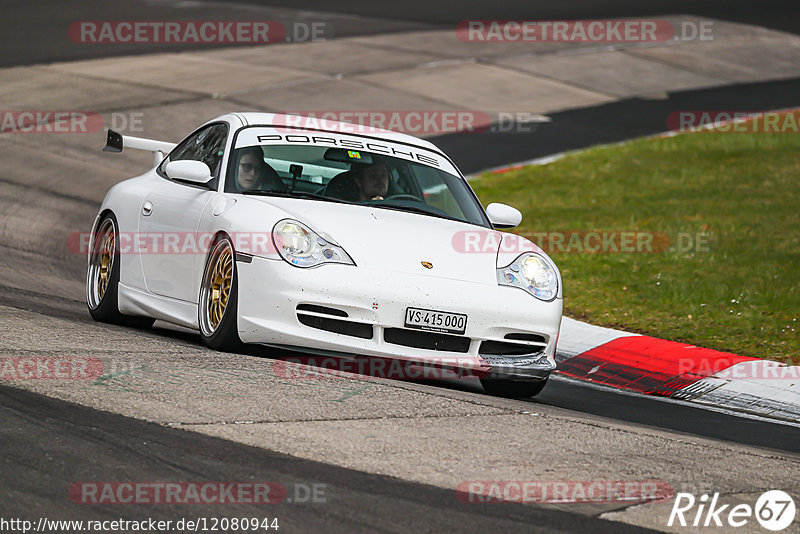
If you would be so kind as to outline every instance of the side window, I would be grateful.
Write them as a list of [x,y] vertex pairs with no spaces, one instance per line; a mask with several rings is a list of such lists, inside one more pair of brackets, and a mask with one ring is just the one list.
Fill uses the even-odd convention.
[[202,161],[208,166],[213,176],[218,179],[228,131],[228,126],[224,124],[214,124],[200,130],[191,135],[179,144],[159,166],[159,171],[162,176],[166,176],[164,169],[168,161],[189,160]]

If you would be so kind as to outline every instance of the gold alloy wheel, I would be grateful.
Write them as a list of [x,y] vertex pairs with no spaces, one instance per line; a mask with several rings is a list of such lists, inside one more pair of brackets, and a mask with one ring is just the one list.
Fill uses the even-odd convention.
[[104,237],[103,243],[101,247],[99,268],[97,273],[98,281],[98,295],[100,301],[106,292],[111,275],[111,270],[113,266],[113,259],[115,240],[113,231],[107,233]]
[[96,235],[96,239],[93,245],[88,277],[89,285],[88,297],[90,308],[95,309],[100,305],[109,285],[114,265],[115,245],[115,229],[113,221],[109,218],[103,221]]
[[232,257],[228,248],[218,258],[212,276],[208,306],[209,324],[215,330],[221,321],[225,311],[229,297],[232,280]]
[[222,239],[216,245],[210,257],[203,283],[201,305],[205,311],[201,319],[201,328],[207,336],[213,334],[219,326],[224,316],[229,301],[233,278],[233,253],[228,239]]

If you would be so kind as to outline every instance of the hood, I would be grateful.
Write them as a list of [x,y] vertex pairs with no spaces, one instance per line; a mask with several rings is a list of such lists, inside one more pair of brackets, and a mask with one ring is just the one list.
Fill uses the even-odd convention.
[[[496,283],[496,262],[500,233],[480,226],[426,215],[381,208],[302,199],[250,197],[280,208],[290,218],[300,221],[319,234],[343,247],[359,267],[375,270],[415,274],[481,283]],[[423,267],[423,261],[432,264],[432,268]],[[465,241],[478,246],[464,247]]]

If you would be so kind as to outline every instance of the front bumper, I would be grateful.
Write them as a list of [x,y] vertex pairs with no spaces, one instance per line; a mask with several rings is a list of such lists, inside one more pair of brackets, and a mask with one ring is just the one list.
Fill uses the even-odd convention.
[[[328,264],[312,269],[296,268],[281,260],[254,257],[249,261],[237,261],[238,289],[238,331],[242,342],[304,348],[318,353],[345,354],[391,358],[471,370],[483,376],[513,380],[545,380],[556,367],[554,356],[562,312],[562,301],[542,302],[520,289],[497,285],[493,280],[487,283],[468,282],[424,274],[373,272],[362,267]],[[442,339],[458,341],[459,348],[453,350],[450,343],[427,348],[407,345],[397,341],[397,337],[437,337],[404,328],[405,311],[408,306],[464,314],[468,316],[466,331],[462,336],[446,336]],[[371,337],[359,337],[308,326],[308,316],[320,321],[353,323],[371,333]],[[297,311],[298,304],[314,310],[316,305],[344,312],[347,317],[335,317],[314,311]],[[497,348],[511,344],[519,347],[515,354],[498,354]],[[527,337],[528,341],[509,340],[508,335]]]

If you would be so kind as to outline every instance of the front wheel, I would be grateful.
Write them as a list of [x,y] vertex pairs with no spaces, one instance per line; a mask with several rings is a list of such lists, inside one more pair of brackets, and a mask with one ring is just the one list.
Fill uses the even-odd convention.
[[215,240],[207,260],[201,285],[198,309],[198,319],[202,340],[205,345],[216,350],[227,352],[238,352],[244,347],[238,335],[237,326],[238,286],[234,249],[230,240],[226,235]]
[[101,221],[96,232],[93,236],[87,274],[87,303],[90,314],[96,321],[141,328],[148,328],[154,323],[154,319],[146,317],[128,316],[120,313],[118,305],[118,288],[120,276],[120,255],[118,243],[118,227],[116,219],[113,214],[109,213]]
[[487,393],[496,396],[511,398],[530,398],[535,396],[543,390],[547,382],[547,379],[536,381],[514,381],[505,379],[481,378],[481,384]]

